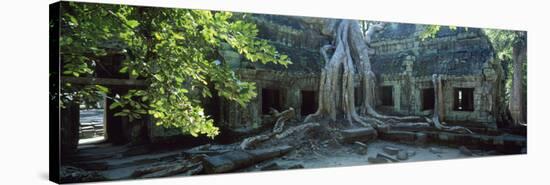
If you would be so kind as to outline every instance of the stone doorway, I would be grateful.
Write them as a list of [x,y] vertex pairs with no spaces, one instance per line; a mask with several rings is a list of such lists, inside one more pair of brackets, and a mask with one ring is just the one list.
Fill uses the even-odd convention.
[[301,111],[300,111],[302,116],[307,116],[307,115],[315,113],[316,109],[317,111],[318,104],[317,99],[317,95],[316,91],[310,91],[304,90],[302,91],[301,92]]
[[271,89],[263,88],[262,91],[262,114],[266,115],[270,113],[270,108],[273,108],[279,111],[283,110],[282,109],[282,98],[281,93],[279,89]]
[[434,88],[427,88],[422,90],[422,110],[433,110],[434,108],[435,103],[435,99]]

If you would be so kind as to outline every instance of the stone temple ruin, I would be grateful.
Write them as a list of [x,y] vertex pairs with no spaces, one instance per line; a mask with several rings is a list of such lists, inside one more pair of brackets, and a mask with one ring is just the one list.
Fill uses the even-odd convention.
[[[444,111],[440,117],[447,122],[492,130],[497,130],[494,108],[497,101],[500,81],[497,81],[496,66],[492,65],[493,51],[487,37],[478,29],[474,28],[453,30],[447,29],[440,31],[434,39],[422,41],[417,36],[424,30],[422,25],[392,23],[374,36],[370,47],[373,51],[370,57],[374,72],[377,76],[378,89],[376,100],[378,108],[390,114],[428,116],[434,112],[434,93],[432,81],[432,74],[443,75]],[[243,80],[256,82],[258,96],[244,108],[235,103],[224,103],[220,111],[220,121],[233,129],[249,129],[259,127],[264,124],[262,115],[268,115],[270,108],[285,110],[293,106],[300,118],[316,111],[321,68],[324,64],[318,49],[323,45],[330,42],[327,37],[322,35],[312,27],[305,24],[298,19],[283,18],[279,16],[259,15],[254,18],[260,30],[260,37],[269,40],[280,51],[289,55],[293,62],[287,69],[281,66],[242,62],[242,58],[234,51],[227,49],[220,51],[225,61],[231,64],[237,73]],[[356,92],[356,96],[360,96],[360,92]]]
[[[252,136],[274,127],[279,112],[294,109],[295,115],[290,122],[300,123],[318,108],[321,72],[325,63],[319,48],[331,43],[331,38],[322,34],[314,18],[293,17],[270,15],[255,15],[248,17],[258,26],[260,38],[268,40],[280,52],[288,55],[293,63],[287,67],[273,64],[254,63],[247,61],[228,45],[222,45],[219,50],[219,61],[230,66],[242,81],[255,82],[257,96],[245,106],[216,97],[203,100],[206,113],[211,115],[222,134],[213,142],[181,135],[180,130],[156,126],[152,117],[130,121],[126,118],[113,116],[120,110],[108,108],[114,101],[106,98],[104,104],[104,127],[106,142],[114,145],[78,146],[79,120],[79,105],[67,105],[61,112],[61,153],[70,156],[61,159],[61,164],[69,164],[78,168],[69,167],[68,171],[81,171],[93,180],[137,178],[168,176],[183,173],[192,174],[273,169],[288,169],[308,167],[323,167],[332,165],[319,163],[299,165],[289,163],[289,159],[297,160],[323,154],[319,148],[337,149],[327,150],[326,155],[350,155],[348,149],[338,149],[337,138],[330,138],[321,142],[308,140],[305,149],[293,151],[293,147],[273,145],[259,150],[245,150],[233,145],[224,146],[215,144],[236,143],[246,137]],[[406,160],[415,155],[436,154],[433,159],[453,158],[440,153],[460,151],[461,156],[481,156],[494,154],[483,150],[496,150],[500,153],[526,153],[526,137],[502,133],[498,123],[501,112],[498,104],[502,102],[504,84],[501,65],[495,62],[493,49],[488,39],[480,29],[474,28],[441,29],[433,39],[421,40],[418,35],[425,29],[423,25],[396,23],[389,23],[371,38],[369,55],[373,71],[376,75],[375,108],[387,115],[428,117],[434,114],[436,98],[432,78],[434,74],[442,78],[442,92],[439,119],[447,124],[465,127],[477,133],[471,135],[437,131],[417,127],[391,129],[378,136],[371,136],[368,130],[344,130],[337,136],[361,156],[378,152],[368,158],[368,163],[395,162]],[[132,89],[146,88],[146,84],[140,79],[129,80],[127,75],[117,73],[124,56],[115,45],[109,43],[111,54],[101,58],[94,78],[112,79],[102,83],[110,89],[108,96],[125,93]],[[188,147],[206,144],[187,150],[148,154],[157,147],[175,143]],[[417,150],[409,146],[384,143],[388,141],[426,147],[431,144],[456,147],[443,149],[431,147]],[[157,171],[143,164],[151,161],[163,163],[167,167]],[[63,82],[80,83],[78,79],[65,78]],[[126,160],[122,162],[116,160],[125,157],[133,157],[134,161]],[[365,94],[355,87],[355,97]],[[275,159],[267,163],[260,163],[290,153],[282,159]],[[341,164],[360,164],[360,162],[350,160]],[[375,137],[384,140],[367,144]],[[333,136],[326,133],[316,133],[320,137]],[[100,146],[114,147],[104,151]],[[110,170],[120,170],[115,173],[106,173]],[[356,105],[362,104],[357,97]]]

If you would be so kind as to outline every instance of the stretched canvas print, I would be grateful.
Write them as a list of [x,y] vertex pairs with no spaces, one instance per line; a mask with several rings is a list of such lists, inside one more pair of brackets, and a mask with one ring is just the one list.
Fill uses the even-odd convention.
[[376,164],[479,157],[526,153],[527,32],[523,31],[356,20],[169,8],[72,2],[58,2],[50,6],[50,143],[50,177],[53,182],[65,183],[198,175]]

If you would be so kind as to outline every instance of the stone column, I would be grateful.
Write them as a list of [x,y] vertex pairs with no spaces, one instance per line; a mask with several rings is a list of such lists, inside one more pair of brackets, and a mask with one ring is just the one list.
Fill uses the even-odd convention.
[[64,154],[68,154],[76,152],[78,144],[79,136],[79,124],[80,126],[79,119],[79,105],[73,101],[69,103],[64,106],[66,107],[61,109],[60,120],[60,131],[61,137],[60,135],[61,153]]
[[285,109],[280,111],[283,111],[291,107],[295,109],[297,118],[299,118],[300,120],[301,114],[300,115],[301,109],[301,105],[302,101],[301,92],[299,88],[293,86],[293,87],[288,88],[288,89],[285,94],[286,94],[286,100],[283,108]]

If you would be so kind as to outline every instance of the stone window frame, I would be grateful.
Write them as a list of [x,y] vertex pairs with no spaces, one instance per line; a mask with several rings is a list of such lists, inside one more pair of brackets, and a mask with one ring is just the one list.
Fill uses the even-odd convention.
[[[476,88],[474,87],[453,87],[452,92],[453,101],[452,108],[453,111],[466,112],[474,112],[476,111],[475,104],[475,92]],[[465,108],[459,109],[458,104],[458,92],[468,92],[469,96],[469,98],[468,102],[470,102],[470,106]]]

